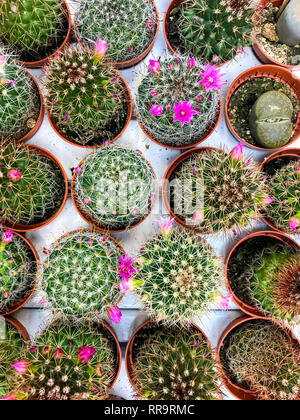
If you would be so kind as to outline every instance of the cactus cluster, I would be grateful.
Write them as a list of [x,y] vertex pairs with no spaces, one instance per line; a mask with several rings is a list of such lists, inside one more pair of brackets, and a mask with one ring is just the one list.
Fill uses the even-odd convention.
[[[168,146],[179,147],[186,147],[200,141],[215,122],[220,111],[220,102],[219,89],[222,85],[221,76],[219,70],[209,66],[204,67],[198,60],[186,57],[167,58],[162,61],[150,61],[148,74],[144,78],[138,89],[136,104],[139,120],[149,135],[159,142]],[[210,76],[209,87],[206,82]]]
[[258,216],[258,211],[266,206],[270,198],[266,195],[263,177],[257,165],[252,159],[244,160],[242,153],[242,145],[238,144],[231,152],[208,149],[195,153],[184,161],[174,172],[171,179],[171,203],[174,213],[187,224],[195,226],[199,232],[212,233],[221,233],[225,234],[231,231],[235,232],[247,227],[254,218]]
[[35,284],[37,268],[33,253],[27,243],[17,235],[13,234],[13,232],[0,229],[1,242],[0,247],[0,314],[8,312],[15,305],[26,298],[31,292]]
[[104,317],[111,307],[117,304],[121,296],[118,287],[121,278],[118,271],[118,267],[122,250],[110,237],[105,236],[98,232],[90,230],[82,230],[70,233],[59,239],[49,250],[43,271],[43,289],[47,294],[47,304],[65,317],[72,317],[78,319],[88,318],[94,320]]
[[171,11],[170,15],[168,31],[168,37],[172,45],[181,52],[190,53],[207,61],[211,62],[220,63],[234,58],[237,53],[246,46],[251,45],[251,36],[254,25],[253,20],[254,10],[250,0],[189,0],[185,0]]
[[35,61],[44,58],[48,55],[52,54],[61,44],[66,32],[65,23],[65,14],[62,6],[63,0],[3,0],[0,5],[0,41],[5,44],[15,49],[21,57],[23,61]]
[[217,385],[218,375],[218,370],[210,348],[203,334],[193,327],[188,330],[183,330],[176,328],[164,328],[155,328],[144,341],[136,350],[136,354],[134,358],[134,364],[133,375],[136,389],[140,398],[148,400],[210,400],[221,399],[221,395]]
[[58,166],[53,163],[50,159],[41,155],[38,151],[31,147],[1,142],[0,159],[0,219],[3,224],[8,223],[12,225],[17,224],[29,225],[39,223],[52,216],[60,207],[63,200],[65,188],[63,177]]
[[156,179],[152,169],[142,155],[133,150],[129,150],[121,147],[105,147],[87,157],[80,167],[76,168],[77,173],[74,183],[74,196],[77,204],[80,209],[92,223],[101,228],[111,230],[125,229],[130,227],[137,223],[148,215],[153,205],[156,193]]
[[264,400],[294,400],[299,399],[300,393],[300,375],[299,352],[299,345],[293,345],[284,331],[277,326],[266,320],[251,320],[244,323],[232,331],[224,343],[222,351],[222,362],[227,374],[238,385],[244,388],[247,388],[256,393],[257,399]]
[[78,45],[70,46],[50,60],[45,70],[45,79],[44,83],[47,94],[47,104],[51,114],[55,119],[56,125],[64,136],[79,144],[86,145],[101,144],[114,138],[120,133],[125,123],[127,108],[123,84],[119,76],[112,67],[103,63],[104,51],[99,53],[97,44],[94,49],[89,47],[82,48]]
[[77,33],[80,41],[85,43],[90,39],[95,41],[99,38],[107,40],[109,45],[108,53],[106,59],[112,62],[123,62],[128,61],[138,56],[146,50],[152,41],[155,35],[158,23],[154,5],[151,0],[111,0],[108,5],[107,0],[82,0],[76,20]]

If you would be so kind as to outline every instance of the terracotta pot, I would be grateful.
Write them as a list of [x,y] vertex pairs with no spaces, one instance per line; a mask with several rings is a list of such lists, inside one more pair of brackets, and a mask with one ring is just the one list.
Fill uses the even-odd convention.
[[182,227],[188,230],[205,235],[211,234],[211,232],[203,232],[195,226],[187,225],[183,220],[176,216],[170,205],[170,201],[168,195],[168,187],[170,179],[175,170],[186,160],[192,156],[198,153],[202,153],[206,150],[213,150],[218,151],[221,153],[225,153],[220,149],[212,147],[199,147],[185,152],[176,158],[170,165],[165,173],[163,180],[161,193],[162,197],[163,204],[168,213],[173,220],[174,217],[175,222]]
[[[237,327],[243,323],[257,319],[268,320],[274,323],[274,321],[269,318],[258,317],[254,317],[242,316],[231,323],[225,330],[220,338],[217,350],[217,361],[219,365],[221,373],[222,379],[223,384],[233,397],[239,400],[258,400],[257,394],[254,393],[247,389],[241,387],[237,385],[233,384],[226,374],[223,368],[221,361],[221,350],[224,343],[229,334]],[[288,330],[284,330],[291,342],[294,342],[291,330],[286,329]],[[281,327],[276,322],[275,324]]]
[[[149,210],[148,214],[143,217],[140,221],[131,226],[127,228],[121,229],[109,229],[104,227],[98,226],[91,216],[86,213],[83,213],[78,204],[75,196],[74,189],[74,185],[77,174],[74,170],[74,172],[71,183],[71,195],[74,206],[80,216],[90,225],[102,232],[118,233],[133,229],[143,223],[152,212],[157,200],[158,192],[156,187],[155,197],[152,203],[151,209]],[[142,157],[143,157],[153,173],[156,181],[157,179],[153,168],[149,162],[145,159],[141,152],[135,151]],[[79,167],[83,164],[86,158],[80,162]]]
[[154,139],[146,130],[143,126],[139,118],[138,113],[137,111],[136,113],[136,118],[138,122],[140,127],[146,136],[152,141],[158,145],[165,148],[175,150],[183,150],[190,149],[200,144],[213,134],[217,127],[220,121],[222,113],[222,102],[221,95],[219,92],[219,102],[220,106],[219,108],[219,112],[214,121],[203,136],[200,139],[193,143],[186,146],[177,146],[177,147],[164,144],[159,141]]
[[109,394],[111,390],[115,384],[118,378],[121,371],[122,363],[122,353],[120,345],[116,335],[112,328],[105,322],[100,322],[100,323],[104,329],[108,330],[112,337],[114,341],[116,348],[117,354],[116,367],[115,372],[116,370],[115,376],[111,384],[108,388],[108,392]]
[[63,0],[63,7],[65,10],[66,17],[68,24],[68,29],[67,34],[61,46],[53,53],[49,56],[45,58],[38,61],[30,62],[20,62],[28,68],[32,68],[32,69],[44,67],[47,64],[48,60],[55,56],[58,53],[65,47],[69,40],[70,39],[72,26],[70,9],[66,0]]
[[247,236],[234,245],[227,257],[225,265],[225,277],[226,285],[227,289],[232,296],[234,303],[245,313],[251,316],[257,316],[264,317],[264,314],[258,309],[253,306],[247,304],[237,297],[232,288],[230,280],[228,273],[228,269],[230,260],[233,254],[238,251],[239,246],[243,244],[247,241],[253,238],[263,237],[267,237],[276,239],[280,242],[290,247],[295,250],[299,249],[297,242],[282,233],[275,232],[271,231],[259,231],[251,234]]
[[65,190],[63,200],[59,208],[51,217],[44,221],[36,224],[26,225],[15,223],[17,224],[11,224],[7,222],[3,222],[2,224],[4,227],[12,229],[18,232],[28,232],[37,230],[49,224],[59,215],[63,208],[67,199],[68,193],[68,182],[66,174],[63,167],[57,159],[48,151],[37,146],[31,145],[23,145],[26,147],[49,159],[59,168],[64,181],[65,186]]
[[[133,104],[132,99],[129,88],[127,84],[123,78],[118,74],[118,76],[121,80],[124,86],[124,92],[125,100],[127,104],[127,117],[126,122],[121,132],[116,135],[115,138],[109,141],[110,144],[117,140],[126,130],[130,122],[132,115]],[[52,116],[48,106],[46,104],[46,109],[48,118],[51,126],[57,135],[62,139],[68,143],[85,149],[94,149],[103,147],[103,144],[88,146],[79,144],[69,139],[62,134],[56,123],[56,119]]]
[[[260,170],[264,172],[264,167],[272,161],[283,157],[291,157],[296,159],[300,159],[300,148],[296,148],[294,149],[288,149],[284,150],[274,153],[271,155],[266,159],[264,161],[261,165]],[[266,217],[262,216],[261,215],[262,220],[271,228],[280,233],[286,233],[279,229],[269,221]],[[292,230],[290,234],[293,234]]]
[[280,148],[273,149],[252,145],[238,135],[231,123],[229,116],[229,104],[232,96],[239,87],[250,79],[255,78],[262,78],[262,77],[274,79],[283,83],[292,91],[298,100],[300,106],[300,79],[294,78],[291,72],[281,67],[269,65],[264,65],[251,68],[247,70],[238,76],[231,85],[226,96],[225,107],[226,122],[228,127],[232,134],[239,142],[243,142],[246,146],[258,150],[267,151],[269,152],[277,150],[281,150],[297,141],[300,136],[300,109],[298,112],[297,120],[295,126],[293,135],[288,144]]
[[[290,65],[281,63],[275,60],[269,56],[267,54],[264,50],[260,45],[255,36],[254,34],[253,36],[252,47],[257,57],[262,63],[267,64],[271,64],[283,67],[289,70],[291,70],[300,69],[300,65]],[[283,4],[283,0],[261,0],[260,2],[261,6],[265,8],[266,7],[271,3],[273,3],[275,7],[279,7]],[[257,18],[257,15],[256,18],[254,15],[254,22]]]
[[5,319],[7,322],[17,329],[20,334],[26,343],[27,342],[30,340],[29,334],[23,325],[16,319],[12,317],[8,316],[6,316]]
[[[5,313],[0,313],[0,316],[6,316],[15,312],[22,308],[30,299],[33,295],[35,291],[37,284],[38,280],[37,275],[37,271],[36,273],[36,280],[32,289],[25,299],[24,298],[17,303],[7,309]],[[23,240],[27,244],[31,251],[33,255],[37,268],[38,270],[38,266],[39,258],[37,252],[33,245],[24,237],[14,231],[13,233]]]
[[[159,13],[156,5],[154,0],[148,0],[151,1],[155,9],[155,11],[157,18],[157,26],[155,34],[153,39],[149,46],[140,54],[137,56],[127,61],[121,62],[113,62],[109,63],[119,70],[131,68],[131,67],[135,66],[145,59],[148,55],[152,49],[156,39],[159,32]],[[77,29],[76,20],[75,18],[74,23],[74,32],[78,43],[82,46],[82,44],[79,38]]]

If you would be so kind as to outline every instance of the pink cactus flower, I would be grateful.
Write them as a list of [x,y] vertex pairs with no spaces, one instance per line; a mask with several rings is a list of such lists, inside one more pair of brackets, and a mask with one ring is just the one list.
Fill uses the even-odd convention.
[[171,63],[169,63],[168,66],[171,71],[173,68],[173,64]]
[[244,50],[243,52],[243,48],[239,47],[237,50],[237,54],[240,55],[238,54],[243,54]]
[[7,176],[8,178],[14,182],[18,182],[22,177],[22,172],[18,169],[12,169],[8,171]]
[[3,83],[5,84],[9,84],[12,86],[10,87],[15,87],[17,83],[16,81],[12,80],[5,79],[4,81],[3,79]]
[[96,58],[102,59],[108,50],[109,49],[109,45],[108,45],[106,40],[102,40],[100,37],[96,42],[88,38],[85,38],[90,42],[92,42],[95,46],[95,50],[94,50]]
[[14,235],[12,231],[10,230],[6,231],[2,234],[2,243],[5,244],[12,242]]
[[62,349],[58,348],[57,348],[54,354],[54,359],[60,359],[62,358],[64,353]]
[[160,219],[162,220],[158,221],[158,224],[161,229],[162,234],[167,237],[168,236],[169,236],[172,230],[172,229],[174,222],[174,217],[173,219],[169,218],[164,218],[166,219]]
[[264,196],[266,197],[263,197],[263,204],[268,205],[274,202],[275,202],[275,200],[268,196]]
[[203,85],[207,93],[213,90],[217,89],[221,89],[223,85],[222,77],[226,75],[225,74],[221,74],[220,70],[216,68],[216,65],[213,65],[207,64],[204,69],[204,70],[201,74],[200,72],[201,79],[198,83],[199,85]]
[[243,143],[239,143],[238,145],[233,148],[230,154],[233,159],[233,160],[237,161],[242,160],[243,156]]
[[112,323],[116,323],[119,324],[121,320],[122,314],[118,308],[116,307],[111,307],[108,312],[108,315],[112,326]]
[[202,97],[203,96],[199,95],[194,99],[198,102],[201,102],[202,101]]
[[98,376],[102,376],[103,372],[103,369],[101,364],[99,364],[96,369],[96,373]]
[[57,96],[56,98],[53,98],[51,102],[53,103],[51,104],[55,104],[58,100]]
[[212,58],[212,62],[215,64],[216,64],[220,61],[220,57],[215,54],[214,54]]
[[154,24],[153,20],[149,20],[151,19],[147,20],[146,25],[146,27],[150,30],[152,30],[154,26]]
[[10,394],[6,395],[1,398],[0,399],[0,400],[5,401],[5,400],[7,401],[11,400],[12,401],[17,399],[15,394],[11,393],[13,394]]
[[118,287],[120,291],[121,294],[125,294],[127,292],[132,290],[132,283],[130,281],[126,280],[122,280],[118,285]]
[[23,375],[25,374],[28,369],[29,365],[29,364],[26,360],[22,360],[18,362],[16,362],[10,365],[15,369],[15,370],[18,374]]
[[46,297],[42,298],[38,303],[40,305],[41,305],[47,302],[47,301]]
[[166,108],[167,111],[171,110],[172,106],[171,108],[171,105],[167,105]]
[[75,168],[75,172],[79,174],[82,172],[81,166],[80,168],[79,166]]
[[68,111],[64,117],[64,120],[67,121],[68,121],[70,115],[70,111],[69,113]]
[[8,299],[9,297],[9,292],[4,292],[3,295],[4,299]]
[[4,64],[6,61],[6,56],[0,56],[0,66]]
[[160,116],[163,112],[163,110],[161,106],[159,105],[153,105],[150,110],[150,113],[155,117]]
[[120,258],[120,264],[118,267],[118,269],[119,273],[123,280],[124,280],[128,281],[136,272],[135,268],[132,266],[133,258],[128,258],[130,257],[126,254],[124,258],[121,255]]
[[300,225],[300,219],[296,217],[294,217],[290,219],[289,224],[289,229],[290,229],[295,232],[298,228]]
[[200,342],[196,340],[195,341],[193,345],[193,347],[197,349],[198,347],[199,349],[200,343]]
[[87,363],[94,354],[95,354],[96,350],[95,348],[86,346],[84,346],[79,349],[77,354],[78,360],[82,363]]
[[190,69],[194,67],[195,65],[195,61],[193,57],[189,58],[188,62],[187,66],[188,64],[188,68],[190,68]]
[[181,125],[181,127],[183,127],[185,123],[190,124],[193,117],[193,115],[199,114],[199,112],[193,109],[192,105],[192,101],[186,101],[182,103],[180,102],[177,104],[175,101],[173,110],[174,114],[174,117],[173,122],[179,121]]
[[216,303],[220,306],[223,311],[226,311],[230,309],[230,305],[232,297],[232,294],[228,293],[227,295],[223,296],[219,291],[216,295],[216,300],[215,298]]
[[193,216],[193,220],[194,222],[199,223],[203,222],[204,218],[204,216],[203,212],[196,211]]
[[159,72],[160,70],[160,65],[159,61],[155,60],[151,60],[150,59],[148,68],[151,73],[155,74]]
[[150,92],[151,96],[156,96],[157,94],[157,92],[156,91],[152,91]]

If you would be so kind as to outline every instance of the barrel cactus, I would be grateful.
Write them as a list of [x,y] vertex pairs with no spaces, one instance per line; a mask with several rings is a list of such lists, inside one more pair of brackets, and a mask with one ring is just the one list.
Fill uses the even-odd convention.
[[201,140],[216,122],[220,108],[220,97],[219,90],[223,84],[221,71],[210,65],[203,66],[197,59],[187,57],[167,58],[161,61],[150,60],[148,73],[139,86],[136,103],[139,120],[149,135],[164,145],[175,147],[186,147]]
[[105,147],[87,157],[80,167],[76,168],[77,173],[74,180],[73,188],[75,201],[83,214],[95,225],[106,230],[122,230],[130,227],[136,224],[149,214],[155,198],[156,188],[156,179],[153,170],[143,156],[138,152],[119,147]]
[[99,38],[108,40],[109,48],[106,59],[112,62],[123,62],[128,61],[142,54],[148,47],[151,43],[155,35],[158,23],[154,5],[151,0],[112,0],[108,5],[106,0],[82,0],[80,6],[76,19],[76,27],[79,40],[84,43],[89,42],[89,39],[96,41]]

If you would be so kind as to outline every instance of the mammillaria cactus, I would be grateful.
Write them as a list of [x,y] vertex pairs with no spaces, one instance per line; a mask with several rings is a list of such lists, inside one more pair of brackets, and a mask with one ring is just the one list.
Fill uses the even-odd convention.
[[29,225],[42,222],[53,215],[59,208],[63,202],[65,187],[63,177],[59,168],[54,162],[40,153],[40,151],[31,146],[16,145],[5,142],[1,142],[0,159],[0,219],[3,224],[8,223],[12,225],[17,224]]
[[253,21],[253,17],[254,11],[249,0],[238,1],[234,0],[186,0],[171,11],[168,32],[168,37],[172,45],[181,52],[190,53],[207,61],[218,63],[224,61],[233,59],[239,50],[251,44],[251,34],[254,26]]
[[164,327],[154,329],[147,339],[136,349],[136,353],[133,359],[134,363],[133,374],[134,381],[139,398],[150,400],[204,400],[221,399],[220,391],[217,386],[218,374],[218,369],[210,348],[203,334],[192,327],[188,330],[183,330],[176,328],[168,328]]
[[80,8],[76,20],[77,33],[80,41],[86,43],[89,39],[96,40],[99,38],[106,39],[109,45],[108,53],[106,59],[112,62],[124,62],[136,57],[143,53],[151,43],[155,35],[158,23],[154,5],[151,0],[112,0],[108,5],[106,0],[81,0]]
[[71,46],[50,60],[45,70],[45,88],[47,92],[47,104],[51,114],[55,119],[57,127],[66,137],[79,144],[86,145],[102,144],[106,141],[110,141],[120,133],[125,123],[127,115],[127,107],[124,87],[120,77],[111,66],[103,63],[103,58],[108,48],[106,41],[98,40],[95,44],[95,48],[87,47],[83,48],[77,45]]
[[74,180],[73,189],[75,202],[80,210],[92,223],[101,228],[110,230],[125,229],[130,227],[136,224],[149,214],[153,205],[156,193],[155,176],[153,170],[143,156],[138,152],[119,147],[104,147],[87,157],[80,167],[75,169],[76,174]]
[[139,121],[152,138],[165,145],[175,147],[186,147],[200,141],[201,139],[216,122],[220,108],[220,99],[219,90],[222,86],[222,74],[213,66],[208,65],[204,67],[199,61],[193,58],[184,57],[168,58],[162,61],[150,60],[149,71],[139,87],[136,103]]

